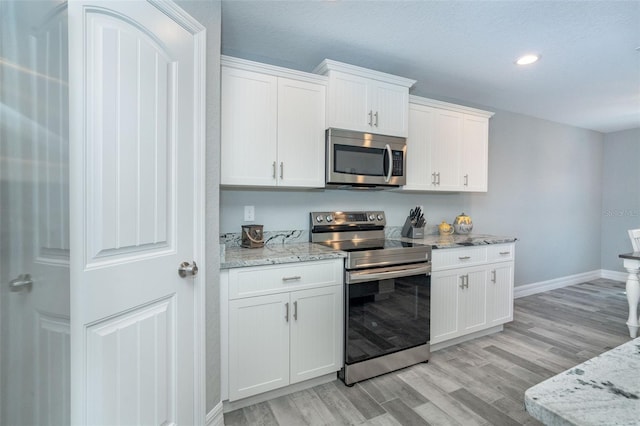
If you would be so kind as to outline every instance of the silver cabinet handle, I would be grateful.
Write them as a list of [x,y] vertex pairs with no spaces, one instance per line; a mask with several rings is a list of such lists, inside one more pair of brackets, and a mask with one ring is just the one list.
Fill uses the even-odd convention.
[[293,306],[294,304],[294,311],[293,316],[294,320],[297,320],[297,301],[294,301]]
[[369,115],[369,119],[368,124],[370,126],[374,125],[372,124],[373,122],[373,113],[371,109],[368,114]]
[[464,176],[464,186],[468,186],[468,174],[467,174],[465,175]]
[[437,179],[437,183],[435,184],[440,185],[440,172],[436,173]]
[[283,177],[283,162],[281,162],[280,165],[280,178],[282,181]]
[[492,270],[492,277],[491,281],[494,283],[496,283],[496,270]]
[[432,174],[432,185],[436,185],[436,174],[434,171]]
[[273,174],[272,175],[273,179],[276,179],[276,162],[274,161],[272,165],[273,170]]
[[464,284],[464,275],[461,275],[460,278],[460,286],[458,286],[462,289],[464,289],[465,285]]
[[375,115],[374,113],[375,118],[375,122],[374,126],[377,127],[378,127],[378,112],[376,111]]
[[459,260],[467,260],[471,258],[470,256],[459,256]]
[[296,281],[301,279],[301,276],[291,276],[289,277],[284,277],[283,276],[282,281],[288,282],[286,281]]
[[289,302],[285,303],[285,318],[286,322],[289,322]]
[[509,255],[510,253],[510,251],[507,251],[503,252],[499,252],[500,255]]
[[465,288],[468,288],[469,286],[469,275],[467,275],[469,274],[465,275]]
[[24,291],[28,292],[32,291],[33,281],[30,274],[21,274],[16,278],[9,282],[10,292],[19,292]]
[[178,273],[181,278],[185,278],[189,276],[193,276],[197,275],[198,271],[198,267],[195,261],[189,262],[184,261],[180,264],[178,269]]

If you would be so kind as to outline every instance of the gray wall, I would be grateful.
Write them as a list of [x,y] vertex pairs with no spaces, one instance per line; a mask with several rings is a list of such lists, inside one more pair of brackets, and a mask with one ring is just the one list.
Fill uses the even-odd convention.
[[601,264],[603,269],[624,272],[621,259],[618,258],[618,254],[632,252],[632,247],[626,230],[640,228],[640,129],[634,129],[605,135],[603,166],[602,235],[602,243]]
[[424,205],[428,222],[434,225],[445,219],[449,224],[462,210],[474,220],[474,232],[516,236],[519,240],[516,247],[517,255],[515,281],[518,286],[600,269],[603,134],[508,112],[498,111],[490,122],[489,163],[489,192],[477,194],[445,194],[347,191],[333,190],[319,191],[245,190],[222,189],[220,201],[220,232],[239,232],[243,221],[243,205],[256,206],[256,223],[264,224],[266,230],[308,229],[308,213],[315,210],[356,209],[382,209],[386,211],[389,225],[401,226],[410,208],[416,205]]
[[219,193],[220,133],[219,129],[220,109],[220,61],[221,31],[221,5],[220,1],[202,0],[180,0],[176,3],[207,28],[207,42],[206,119],[206,201],[205,212],[206,222],[205,226],[206,240],[206,322],[206,413],[210,412],[220,401],[220,316],[219,283]]

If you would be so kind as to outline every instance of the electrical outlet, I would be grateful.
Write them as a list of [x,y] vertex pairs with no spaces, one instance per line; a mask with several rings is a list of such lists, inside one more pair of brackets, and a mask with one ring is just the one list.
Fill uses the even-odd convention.
[[244,221],[254,221],[255,219],[255,207],[253,206],[244,206]]

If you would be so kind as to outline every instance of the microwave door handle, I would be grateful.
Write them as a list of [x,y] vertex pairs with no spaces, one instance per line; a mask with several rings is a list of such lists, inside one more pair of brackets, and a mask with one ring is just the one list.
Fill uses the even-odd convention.
[[385,177],[385,181],[387,184],[390,180],[392,175],[393,167],[393,162],[392,151],[388,143],[387,145],[386,143],[385,148],[387,154],[388,162],[388,169],[387,174]]

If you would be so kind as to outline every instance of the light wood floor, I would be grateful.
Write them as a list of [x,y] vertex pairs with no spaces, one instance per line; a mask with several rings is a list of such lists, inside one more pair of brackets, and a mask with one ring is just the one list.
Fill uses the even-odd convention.
[[534,425],[541,424],[525,413],[523,399],[525,390],[543,380],[628,341],[629,337],[626,325],[627,303],[623,283],[601,279],[514,300],[514,321],[506,326],[503,332],[480,338],[435,352],[430,361],[347,387],[339,380],[224,414],[226,425],[456,425]]

